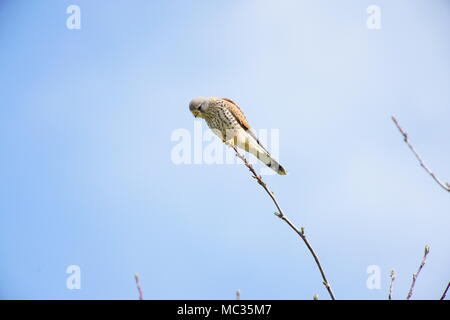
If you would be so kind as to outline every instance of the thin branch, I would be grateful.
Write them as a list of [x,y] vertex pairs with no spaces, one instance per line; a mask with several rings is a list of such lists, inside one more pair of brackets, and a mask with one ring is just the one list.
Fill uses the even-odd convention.
[[260,175],[258,175],[253,167],[247,160],[238,150],[236,146],[228,144],[234,149],[237,156],[241,159],[252,174],[252,177],[263,187],[266,192],[270,197],[275,205],[278,211],[274,214],[288,224],[290,228],[298,234],[305,244],[312,255],[321,274],[323,281],[323,283],[327,290],[332,300],[335,300],[335,296],[321,264],[317,255],[308,240],[305,234],[303,226],[299,229],[286,217],[277,200],[273,192],[268,188],[266,184],[262,179]]
[[135,274],[134,276],[136,283],[137,289],[139,294],[138,299],[140,300],[144,300],[143,293],[141,287],[139,274]]
[[393,285],[396,278],[396,275],[395,270],[392,269],[390,272],[390,279],[389,294],[388,299],[391,300],[392,300],[393,294],[393,287],[394,289]]
[[427,244],[425,247],[424,254],[422,261],[417,272],[413,274],[412,281],[412,283],[406,299],[408,300],[412,297],[413,293],[413,290],[417,279],[422,269],[426,263],[426,259],[428,254],[430,250],[430,248]]
[[395,124],[402,135],[404,139],[404,141],[415,156],[419,162],[420,166],[434,179],[436,183],[437,183],[445,190],[449,192],[450,192],[450,185],[449,183],[445,183],[439,179],[425,163],[421,156],[420,155],[411,144],[409,141],[408,135],[399,124],[397,120],[393,115],[392,119]]
[[444,300],[448,291],[450,287],[450,282],[449,282],[441,298],[440,299],[440,300]]

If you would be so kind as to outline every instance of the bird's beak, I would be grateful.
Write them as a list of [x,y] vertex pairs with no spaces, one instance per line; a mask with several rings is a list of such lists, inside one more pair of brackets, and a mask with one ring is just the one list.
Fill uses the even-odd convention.
[[197,110],[192,110],[192,113],[194,116],[196,118],[200,116],[200,112]]

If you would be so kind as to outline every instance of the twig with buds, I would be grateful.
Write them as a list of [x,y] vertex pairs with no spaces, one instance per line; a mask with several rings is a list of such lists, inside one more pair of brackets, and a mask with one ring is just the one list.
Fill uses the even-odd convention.
[[135,274],[134,276],[136,283],[137,289],[139,294],[138,299],[140,300],[144,300],[143,295],[142,288],[141,290],[140,278],[139,274]]
[[390,272],[390,279],[389,294],[388,299],[391,300],[392,300],[393,294],[393,285],[396,278],[396,275],[395,270],[392,269]]
[[440,300],[444,300],[448,291],[450,287],[450,282],[449,282],[443,294],[442,293],[442,298],[441,296]]
[[426,263],[426,258],[430,251],[430,247],[427,245],[426,244],[424,251],[424,255],[422,259],[422,261],[417,272],[413,274],[412,279],[412,283],[406,299],[408,300],[412,297],[413,293],[413,290],[417,279],[422,269]]
[[397,120],[393,115],[392,119],[394,123],[402,135],[404,139],[404,141],[415,156],[419,162],[420,166],[434,179],[436,183],[437,183],[445,190],[449,192],[450,192],[450,185],[449,183],[445,183],[438,178],[428,166],[427,166],[422,158],[409,141],[409,139],[408,135],[399,124]]
[[253,178],[259,183],[270,197],[278,210],[275,214],[276,216],[288,224],[290,228],[298,234],[305,244],[312,255],[321,274],[323,280],[323,284],[326,288],[332,300],[335,300],[335,296],[318,257],[316,253],[309,242],[305,234],[304,228],[302,227],[299,229],[286,217],[277,200],[273,192],[268,188],[266,183],[262,179],[260,175],[258,175],[253,167],[247,160],[238,150],[236,146],[229,144],[234,150],[236,154],[244,163],[251,173]]

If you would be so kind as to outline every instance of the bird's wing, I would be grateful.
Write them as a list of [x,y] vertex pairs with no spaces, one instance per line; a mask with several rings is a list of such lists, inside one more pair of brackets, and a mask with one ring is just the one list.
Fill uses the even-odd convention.
[[244,129],[247,130],[251,129],[251,127],[248,122],[243,112],[240,108],[235,102],[230,99],[226,98],[222,98],[223,102],[224,100],[226,104],[226,106],[233,115]]
[[262,145],[259,141],[256,135],[251,127],[248,122],[243,112],[239,106],[232,100],[228,98],[222,98],[223,101],[225,101],[227,107],[233,115],[237,120],[238,122],[249,135],[254,138],[259,145],[268,153],[269,153]]

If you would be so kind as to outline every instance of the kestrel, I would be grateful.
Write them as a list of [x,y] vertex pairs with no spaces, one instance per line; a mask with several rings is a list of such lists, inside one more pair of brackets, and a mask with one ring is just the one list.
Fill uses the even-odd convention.
[[191,100],[189,107],[194,116],[203,118],[214,133],[221,138],[224,143],[236,146],[252,154],[263,163],[276,172],[281,175],[286,175],[287,173],[283,167],[278,162],[272,158],[267,150],[262,146],[249,124],[243,112],[237,104],[230,99],[226,98],[208,97],[210,98],[198,97]]

